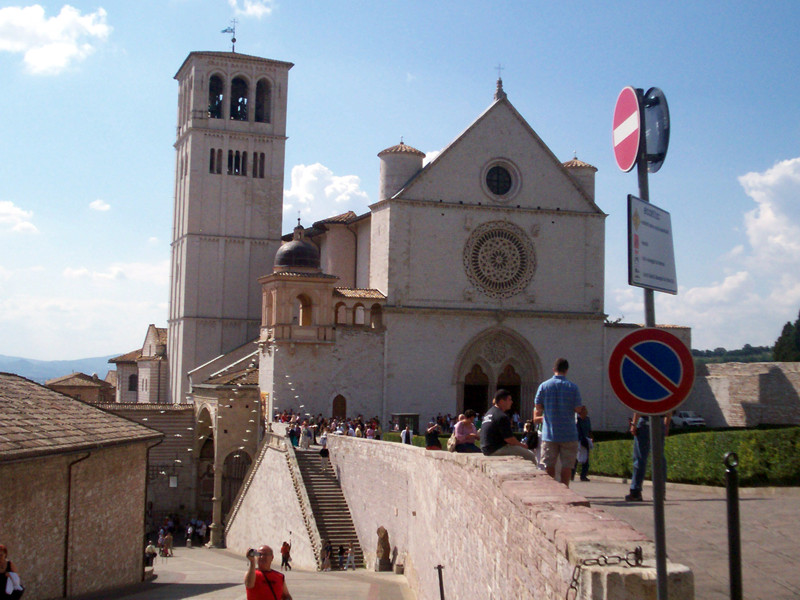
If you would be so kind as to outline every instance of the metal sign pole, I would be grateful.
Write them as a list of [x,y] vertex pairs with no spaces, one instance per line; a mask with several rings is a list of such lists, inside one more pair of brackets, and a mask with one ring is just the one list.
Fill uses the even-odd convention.
[[[667,578],[664,499],[665,495],[664,442],[664,424],[662,416],[650,416],[650,435],[652,460],[653,503],[654,519],[654,536],[656,555],[657,585],[657,600],[667,600]],[[643,99],[643,90],[637,89],[637,94],[640,104],[640,129],[642,136],[637,164],[637,170],[639,189],[639,198],[645,202],[649,202],[649,191],[647,153],[647,146],[645,136],[645,115]],[[645,327],[652,327],[656,326],[654,299],[654,291],[650,289],[644,289]]]

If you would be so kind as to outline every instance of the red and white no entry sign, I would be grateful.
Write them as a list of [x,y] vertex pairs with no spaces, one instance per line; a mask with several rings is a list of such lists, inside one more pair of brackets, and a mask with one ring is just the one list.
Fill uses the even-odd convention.
[[635,165],[639,154],[641,138],[641,129],[640,106],[638,95],[633,87],[627,86],[620,92],[615,107],[613,121],[613,144],[615,157],[618,167],[625,172],[630,171]]

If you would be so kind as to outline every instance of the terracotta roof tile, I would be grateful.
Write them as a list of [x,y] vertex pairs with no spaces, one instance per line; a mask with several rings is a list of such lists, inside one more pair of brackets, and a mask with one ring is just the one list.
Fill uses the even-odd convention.
[[564,168],[590,168],[597,172],[597,168],[590,164],[580,160],[576,157],[569,161],[563,163]]
[[96,379],[93,377],[84,373],[78,372],[45,381],[45,386],[58,385],[93,387],[108,388],[113,387],[111,384],[101,379]]
[[412,154],[420,156],[424,158],[426,154],[417,149],[405,144],[401,140],[400,144],[391,147],[384,150],[380,152],[377,156],[382,156],[386,154],[394,154],[401,153]]
[[74,399],[17,375],[0,372],[0,402],[3,408],[0,412],[0,462],[29,458],[119,444],[152,440],[162,437],[161,433]]
[[137,349],[113,358],[112,358],[107,361],[110,363],[135,362],[137,358],[141,355],[141,349]]
[[378,299],[385,300],[386,296],[378,290],[376,289],[350,288],[338,287],[334,289],[334,296],[339,296],[347,298],[357,298]]

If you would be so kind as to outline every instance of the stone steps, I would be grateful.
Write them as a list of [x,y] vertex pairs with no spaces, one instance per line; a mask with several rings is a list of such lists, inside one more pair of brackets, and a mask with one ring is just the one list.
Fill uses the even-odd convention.
[[332,568],[338,568],[338,551],[340,544],[347,548],[349,542],[353,542],[356,568],[364,568],[364,558],[346,501],[340,485],[328,463],[324,467],[317,452],[313,450],[305,451],[297,448],[295,452],[301,476],[322,541],[329,540],[333,547]]

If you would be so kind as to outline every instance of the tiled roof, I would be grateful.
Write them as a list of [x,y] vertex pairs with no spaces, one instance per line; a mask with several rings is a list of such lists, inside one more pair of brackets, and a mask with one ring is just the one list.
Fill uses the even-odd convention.
[[347,298],[357,298],[380,299],[385,300],[386,296],[377,289],[372,289],[350,288],[338,287],[334,289],[334,296],[339,296]]
[[0,412],[0,462],[38,457],[47,455],[86,450],[113,445],[159,439],[164,434],[71,398],[20,376],[6,373],[0,373],[0,402],[3,408]]
[[338,277],[334,275],[325,274],[320,272],[312,273],[301,272],[287,271],[280,271],[270,274],[273,275],[278,275],[287,277],[304,278],[313,278],[334,279],[338,279]]
[[135,362],[141,354],[141,349],[136,349],[125,354],[112,358],[107,361],[110,363],[114,363]]
[[563,166],[567,168],[590,168],[597,172],[597,168],[592,165],[580,160],[576,157],[571,160],[563,163]]
[[89,375],[80,372],[76,372],[71,374],[48,380],[44,383],[47,386],[55,385],[70,386],[99,387],[111,387],[111,384],[101,379],[96,379]]
[[357,218],[356,212],[351,211],[346,211],[348,212],[333,216],[316,222],[312,225],[315,227],[319,224],[338,223],[348,223]]
[[225,372],[213,375],[203,382],[206,384],[223,386],[227,385],[258,386],[259,372],[258,367],[253,367],[231,372]]
[[379,157],[388,154],[395,154],[400,153],[411,154],[420,156],[424,158],[426,154],[419,150],[405,144],[401,140],[400,144],[393,146],[382,151],[378,155]]

